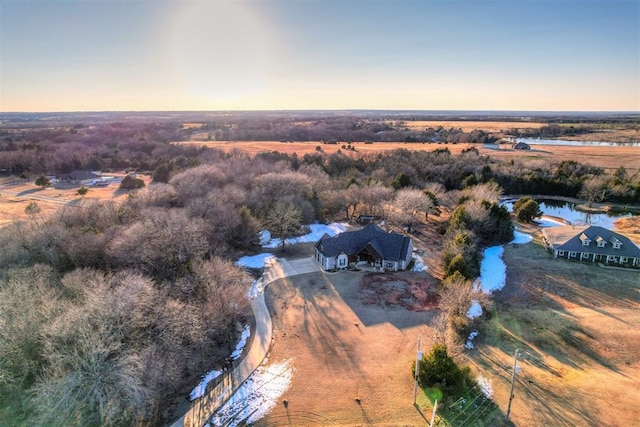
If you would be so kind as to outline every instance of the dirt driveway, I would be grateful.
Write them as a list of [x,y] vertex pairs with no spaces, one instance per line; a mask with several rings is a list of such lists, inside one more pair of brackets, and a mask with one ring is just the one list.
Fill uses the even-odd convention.
[[[422,336],[423,349],[429,345],[430,328],[428,324],[436,311],[412,312],[400,307],[366,304],[358,286],[365,273],[344,271],[337,273],[316,272],[273,282],[266,290],[267,303],[273,319],[274,341],[268,362],[273,363],[293,358],[294,375],[291,387],[281,398],[288,401],[287,408],[282,404],[275,407],[268,416],[256,424],[262,426],[295,425],[425,425],[425,417],[429,416],[426,398],[420,396],[418,403],[422,405],[422,412],[413,406],[413,384],[410,372],[410,366],[415,357],[418,334]],[[414,277],[423,273],[401,273]],[[355,402],[356,397],[362,400],[360,406]]]

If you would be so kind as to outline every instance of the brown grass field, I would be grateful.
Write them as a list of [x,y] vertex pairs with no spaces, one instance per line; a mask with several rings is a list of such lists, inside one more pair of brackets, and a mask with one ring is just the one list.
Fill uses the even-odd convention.
[[[29,215],[25,214],[25,208],[32,202],[36,202],[41,211],[37,216],[41,218],[46,218],[65,205],[87,204],[99,200],[119,200],[127,196],[129,192],[117,189],[119,184],[112,184],[107,187],[89,187],[89,192],[83,197],[78,195],[77,191],[80,186],[59,188],[53,186],[43,189],[32,182],[25,183],[16,181],[12,178],[5,178],[0,181],[0,228],[14,222],[29,219]],[[148,186],[152,178],[147,176],[139,175]]]
[[402,148],[413,151],[432,151],[446,148],[453,154],[459,154],[463,150],[473,146],[477,148],[480,154],[501,160],[517,159],[535,161],[541,160],[552,161],[573,160],[605,168],[614,169],[623,166],[630,171],[640,170],[640,147],[618,146],[613,147],[591,146],[580,147],[572,146],[562,146],[540,145],[533,146],[531,150],[513,150],[505,144],[498,149],[485,148],[479,144],[410,143],[397,142],[365,144],[361,142],[354,143],[356,151],[348,151],[341,148],[343,144],[322,144],[318,142],[301,142],[287,143],[272,141],[257,142],[253,141],[216,142],[188,141],[181,144],[192,144],[220,149],[226,152],[237,150],[254,155],[258,153],[276,151],[289,154],[297,153],[299,157],[309,153],[315,153],[318,146],[327,154],[333,154],[339,150],[346,155],[359,156],[378,153]]
[[[474,374],[479,374],[492,381],[498,418],[478,425],[499,425],[507,410],[514,350],[522,349],[511,412],[511,426],[628,426],[640,424],[640,272],[599,267],[594,265],[553,259],[541,244],[537,228],[529,227],[526,231],[536,235],[533,243],[506,247],[507,281],[504,289],[495,293],[491,317],[480,322],[476,348],[459,356],[457,361],[471,366]],[[282,397],[289,405],[278,404],[257,426],[312,425],[344,425],[418,426],[428,424],[432,405],[421,390],[418,395],[417,406],[413,407],[410,365],[415,356],[417,335],[421,335],[423,351],[432,345],[433,330],[430,325],[438,309],[416,312],[377,297],[372,300],[363,271],[362,272],[314,273],[272,283],[267,290],[267,299],[274,323],[274,341],[268,362],[278,362],[293,358],[294,373],[291,387]],[[427,273],[399,273],[394,280],[429,282],[433,280]],[[421,248],[433,247],[430,235],[424,233],[416,245]],[[423,257],[426,261],[437,256],[437,251],[430,250]]]
[[[404,121],[406,127],[410,129],[423,130],[429,127],[433,128],[442,127],[446,129],[455,128],[460,128],[463,132],[468,133],[474,130],[482,130],[489,133],[499,133],[513,128],[524,129],[537,129],[547,125],[547,123],[533,122],[520,122],[498,121],[459,121],[455,120],[447,121],[419,121]],[[397,122],[390,121],[388,123],[392,124]]]

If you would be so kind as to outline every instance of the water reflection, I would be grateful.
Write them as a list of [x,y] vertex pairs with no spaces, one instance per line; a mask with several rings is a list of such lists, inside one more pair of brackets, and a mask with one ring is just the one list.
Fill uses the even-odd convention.
[[[574,225],[597,225],[609,229],[614,228],[614,224],[618,219],[632,216],[632,213],[620,212],[594,213],[589,213],[580,211],[575,208],[575,203],[573,203],[551,199],[538,199],[539,206],[544,215],[553,217],[567,221]],[[562,221],[550,221],[547,219],[542,219],[538,221],[541,226],[553,226],[562,225]],[[515,200],[509,200],[502,203],[512,212]]]

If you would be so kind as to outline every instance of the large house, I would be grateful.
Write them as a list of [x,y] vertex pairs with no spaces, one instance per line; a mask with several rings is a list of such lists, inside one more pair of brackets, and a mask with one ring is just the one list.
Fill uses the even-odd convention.
[[599,226],[584,226],[580,227],[568,226],[550,227],[543,230],[546,246],[552,251],[555,258],[562,258],[610,264],[640,268],[640,248],[628,238],[620,234]]
[[324,270],[344,269],[353,263],[360,265],[368,264],[381,271],[388,270],[398,271],[406,269],[411,261],[412,253],[412,241],[410,237],[393,232],[387,232],[371,222],[360,230],[345,232],[332,237],[326,234],[315,244],[315,258]]

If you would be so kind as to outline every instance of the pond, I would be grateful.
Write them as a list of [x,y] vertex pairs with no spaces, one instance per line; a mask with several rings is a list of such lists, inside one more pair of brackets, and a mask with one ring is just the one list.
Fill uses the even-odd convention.
[[[587,213],[577,210],[574,203],[549,199],[537,199],[541,210],[544,214],[558,219],[543,217],[536,220],[540,226],[547,227],[565,225],[561,220],[569,221],[575,225],[596,225],[611,229],[616,221],[621,218],[632,216],[633,214],[625,212],[595,213]],[[506,276],[506,266],[502,258],[504,246],[494,246],[484,249],[481,264],[481,274],[476,284],[476,289],[489,294],[504,287]],[[514,239],[510,244],[523,244],[532,240],[531,236],[516,230]],[[515,199],[511,199],[501,202],[511,213]]]
[[575,146],[617,146],[636,147],[640,147],[640,142],[619,143],[615,142],[597,141],[579,141],[556,139],[527,138],[515,138],[515,142],[522,142],[531,145],[552,145]]
[[[573,225],[595,225],[610,229],[614,227],[614,223],[621,218],[633,216],[633,213],[623,212],[593,213],[582,212],[576,209],[576,203],[547,199],[536,199],[543,214],[568,221]],[[563,225],[562,223],[545,217],[535,220],[542,226],[552,226]],[[502,203],[512,213],[514,200],[507,200]]]

